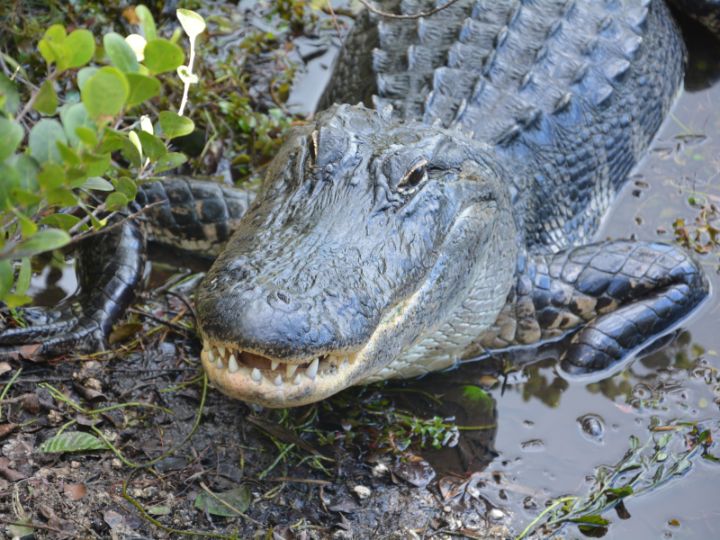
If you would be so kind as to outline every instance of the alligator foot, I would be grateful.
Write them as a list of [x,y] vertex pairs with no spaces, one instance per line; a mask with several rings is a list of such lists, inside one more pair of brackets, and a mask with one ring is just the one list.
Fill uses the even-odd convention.
[[29,308],[22,310],[22,317],[30,324],[26,327],[0,329],[0,358],[5,357],[36,359],[45,359],[73,352],[89,352],[102,349],[113,325],[132,301],[135,287],[143,275],[145,256],[144,237],[138,225],[131,220],[117,224],[101,236],[86,240],[79,247],[78,275],[80,286],[79,292],[67,305],[55,310],[43,310],[39,308]]
[[611,241],[574,248],[551,255],[537,256],[520,261],[517,283],[506,305],[491,331],[483,337],[483,347],[495,349],[558,339],[574,331],[570,343],[561,358],[561,367],[565,374],[576,376],[594,373],[604,374],[669,332],[707,296],[708,284],[696,262],[682,250],[666,244],[625,241]]
[[143,273],[146,254],[145,237],[163,246],[197,255],[215,255],[222,248],[255,196],[254,191],[233,189],[216,183],[181,177],[168,177],[160,181],[141,185],[134,206],[146,208],[142,216],[143,226],[131,220],[118,223],[102,235],[89,238],[80,244],[77,268],[80,286],[79,291],[67,304],[56,310],[29,308],[22,311],[23,318],[30,324],[26,327],[0,329],[0,357],[19,357],[33,359],[45,359],[73,352],[92,352],[103,349],[112,327],[130,304]]

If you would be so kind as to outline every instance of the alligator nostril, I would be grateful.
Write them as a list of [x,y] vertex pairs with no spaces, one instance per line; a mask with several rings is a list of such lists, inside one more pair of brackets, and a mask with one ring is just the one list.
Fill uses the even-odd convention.
[[275,296],[280,300],[286,304],[289,304],[291,299],[288,295],[282,292],[276,291]]

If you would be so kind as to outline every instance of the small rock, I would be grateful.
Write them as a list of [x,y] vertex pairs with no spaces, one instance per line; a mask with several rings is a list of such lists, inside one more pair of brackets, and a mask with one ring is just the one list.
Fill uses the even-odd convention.
[[504,512],[497,508],[492,508],[488,513],[488,518],[492,521],[497,522],[502,520],[505,516]]
[[371,470],[373,477],[379,478],[385,475],[389,472],[389,470],[388,466],[384,463],[377,463]]
[[121,469],[123,465],[119,458],[113,458],[111,462],[111,465],[113,469]]
[[366,499],[370,496],[372,492],[370,488],[361,485],[357,485],[352,488],[354,492],[358,497],[360,500]]
[[78,469],[81,467],[81,463],[78,461],[71,461],[70,464],[71,468],[74,469]]

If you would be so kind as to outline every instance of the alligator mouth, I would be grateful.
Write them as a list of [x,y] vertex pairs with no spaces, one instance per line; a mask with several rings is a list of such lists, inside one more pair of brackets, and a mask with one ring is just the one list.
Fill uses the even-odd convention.
[[216,342],[205,339],[201,357],[203,365],[211,381],[215,383],[220,391],[232,397],[273,407],[303,404],[318,400],[317,393],[326,393],[322,390],[342,388],[355,370],[358,353],[325,354],[305,359],[283,359],[270,357],[237,348],[234,344]]

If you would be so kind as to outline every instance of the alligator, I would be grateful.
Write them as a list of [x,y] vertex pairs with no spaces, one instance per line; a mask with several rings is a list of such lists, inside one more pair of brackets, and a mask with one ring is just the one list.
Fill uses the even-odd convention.
[[[429,0],[404,0],[382,4],[396,16],[378,15],[376,7],[361,16],[338,61],[326,101],[333,104],[305,124],[292,129],[256,192],[178,176],[142,185],[134,208],[146,208],[140,219],[122,219],[110,227],[101,241],[91,239],[79,246],[79,293],[67,305],[51,311],[27,309],[28,328],[7,328],[0,333],[2,353],[43,358],[104,347],[111,328],[131,302],[143,275],[146,240],[216,257],[196,291],[194,300],[204,368],[212,384],[228,396],[270,407],[295,406],[321,400],[349,386],[391,378],[414,377],[455,366],[472,349],[487,354],[566,339],[558,369],[568,377],[608,373],[679,325],[708,295],[708,283],[697,263],[683,249],[662,243],[628,240],[592,241],[604,212],[653,138],[681,88],[686,51],[668,6],[657,0],[454,0],[443,6]],[[713,2],[696,2],[703,14]]]

